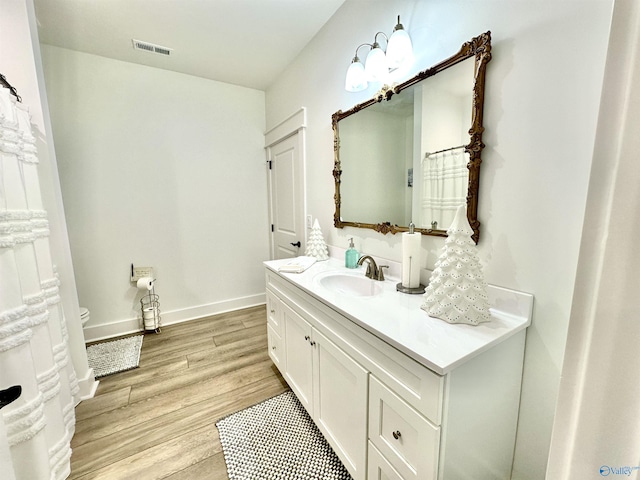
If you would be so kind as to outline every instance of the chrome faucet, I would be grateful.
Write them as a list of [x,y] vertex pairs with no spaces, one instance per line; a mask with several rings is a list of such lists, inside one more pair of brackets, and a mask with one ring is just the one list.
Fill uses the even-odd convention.
[[367,260],[367,268],[365,276],[374,280],[384,281],[384,277],[383,268],[388,268],[388,265],[381,265],[379,268],[372,256],[364,255],[358,260],[357,265],[361,266]]

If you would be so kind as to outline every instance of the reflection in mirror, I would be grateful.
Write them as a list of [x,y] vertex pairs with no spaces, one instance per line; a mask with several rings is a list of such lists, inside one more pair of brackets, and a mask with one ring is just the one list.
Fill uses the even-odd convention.
[[356,219],[367,223],[388,222],[399,225],[408,225],[411,218],[411,191],[407,184],[407,170],[412,167],[413,103],[404,101],[411,95],[405,96],[403,91],[402,98],[392,103],[385,102],[373,105],[357,114],[343,119],[340,124],[340,153],[342,168],[341,182],[342,202],[341,214],[344,219]]
[[488,32],[464,44],[457,54],[398,86],[384,88],[376,97],[345,112],[340,111],[333,115],[335,157],[334,176],[336,183],[336,211],[334,222],[336,227],[350,226],[374,229],[383,233],[406,231],[411,220],[423,234],[445,236],[459,205],[466,202],[469,220],[474,232],[474,241],[478,241],[477,199],[480,158],[482,147],[482,116],[485,66],[490,59],[490,33]]
[[413,158],[417,160],[413,166],[414,182],[412,201],[414,223],[420,228],[448,229],[454,218],[457,208],[466,202],[469,179],[467,166],[469,157],[464,148],[470,140],[468,132],[471,116],[474,63],[472,59],[468,59],[412,87],[417,89],[414,104],[420,123],[415,132],[421,136],[414,142],[416,149]]

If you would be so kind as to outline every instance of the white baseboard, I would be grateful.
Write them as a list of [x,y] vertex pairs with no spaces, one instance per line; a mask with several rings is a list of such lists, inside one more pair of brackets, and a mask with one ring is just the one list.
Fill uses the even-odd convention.
[[[209,316],[250,307],[265,304],[266,300],[266,293],[264,293],[197,306],[165,312],[161,312],[161,324],[165,326]],[[106,324],[87,326],[84,329],[85,342],[87,343],[125,335],[142,331],[139,318],[130,318]]]
[[78,395],[80,401],[86,400],[94,397],[96,391],[99,384],[99,380],[96,380],[93,368],[89,368],[84,378],[78,380],[79,391]]

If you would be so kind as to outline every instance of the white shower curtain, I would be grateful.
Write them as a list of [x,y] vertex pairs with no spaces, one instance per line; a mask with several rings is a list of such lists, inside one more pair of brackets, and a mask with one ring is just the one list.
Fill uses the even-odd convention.
[[48,220],[42,204],[37,166],[37,154],[28,111],[5,89],[0,87],[0,391],[17,384],[22,386],[22,394],[17,400],[0,410],[0,478],[5,479],[64,479],[70,474],[70,442],[75,426],[75,406],[79,389],[68,349],[68,335],[59,295],[59,282],[50,257]]
[[468,190],[468,170],[467,165],[469,157],[462,146],[448,151],[431,154],[427,153],[422,161],[422,183],[421,224],[427,228],[437,221],[437,229],[446,230],[451,225],[457,209],[462,204],[466,204],[466,198]]

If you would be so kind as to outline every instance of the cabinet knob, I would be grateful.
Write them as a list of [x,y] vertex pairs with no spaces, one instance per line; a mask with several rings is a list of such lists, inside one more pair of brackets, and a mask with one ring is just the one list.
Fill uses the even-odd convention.
[[394,431],[395,432],[392,432],[393,437],[397,440],[401,438],[401,432],[399,431]]
[[308,341],[310,340],[310,337],[307,335],[305,335],[305,340]]
[[276,346],[272,346],[272,350],[276,350]]
[[315,341],[311,341],[310,344],[311,346],[315,346],[316,344],[316,342]]
[[275,313],[275,309],[271,309],[270,311],[273,315]]

